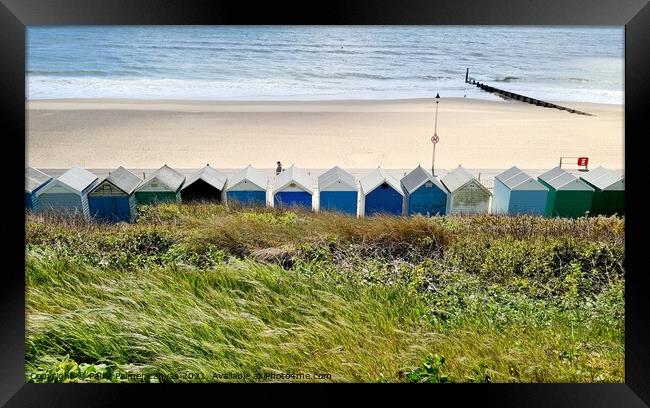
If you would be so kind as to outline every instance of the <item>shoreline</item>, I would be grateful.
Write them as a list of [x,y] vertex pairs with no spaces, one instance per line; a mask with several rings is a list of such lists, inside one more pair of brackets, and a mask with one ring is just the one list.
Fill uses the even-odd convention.
[[[306,100],[294,99],[280,100],[252,99],[248,100],[240,99],[229,100],[213,99],[168,99],[160,98],[154,99],[132,98],[67,98],[45,99],[25,99],[26,109],[68,109],[72,106],[89,109],[94,105],[104,106],[109,105],[126,109],[135,107],[160,106],[175,106],[179,105],[200,106],[236,106],[265,105],[269,106],[288,105],[343,106],[374,105],[435,103],[435,97],[426,98],[397,98],[375,99],[310,99]],[[494,98],[486,98],[448,97],[440,99],[440,103],[469,103],[508,104],[515,103],[524,104],[524,102],[513,100],[506,100],[494,95]],[[606,107],[624,107],[625,104],[612,103],[608,104],[595,102],[556,100],[544,100],[550,103],[566,106],[574,105],[579,106]]]
[[[156,168],[166,163],[175,168],[196,168],[208,163],[219,168],[239,168],[249,164],[258,168],[271,168],[278,159],[287,167],[292,164],[305,168],[329,168],[336,165],[346,168],[413,168],[419,164],[430,167],[435,109],[434,98],[384,100],[268,101],[226,101],[99,99],[26,100],[26,161],[29,166],[40,168],[62,168],[76,166],[91,168]],[[562,105],[595,114],[589,117],[515,101],[468,98],[443,98],[439,105],[438,130],[440,141],[436,148],[436,168],[455,168],[460,164],[469,169],[495,169],[512,167],[539,169],[557,166],[560,156],[586,156],[590,158],[590,167],[624,168],[624,105],[560,102]]]

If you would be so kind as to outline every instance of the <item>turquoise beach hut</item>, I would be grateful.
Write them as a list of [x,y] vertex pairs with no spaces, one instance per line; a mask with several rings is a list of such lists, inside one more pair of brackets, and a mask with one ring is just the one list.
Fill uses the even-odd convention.
[[496,214],[511,214],[515,215],[520,214],[544,215],[545,212],[549,189],[515,166],[501,173],[495,177],[494,188],[494,194],[492,208],[492,212]]
[[247,205],[266,206],[267,201],[266,197],[268,185],[268,178],[265,174],[249,165],[244,169],[228,179],[226,189],[226,199],[228,203],[237,203]]
[[403,193],[399,182],[393,177],[384,172],[385,171],[379,168],[359,180],[362,194],[363,211],[362,215],[368,216],[381,213],[395,215],[402,215]]
[[38,170],[28,166],[25,170],[25,209],[34,212],[38,212],[39,208],[37,196],[37,192],[50,182],[52,178],[46,174]]
[[430,216],[439,215],[444,215],[446,211],[447,198],[448,192],[444,185],[423,168],[419,165],[402,179],[401,184],[404,194],[403,210],[405,215],[413,215],[418,214]]
[[80,215],[84,217],[89,217],[88,192],[91,191],[98,181],[98,177],[94,174],[80,167],[74,167],[66,172],[58,178],[50,182],[44,187],[37,192],[37,197],[41,211],[69,215]]
[[336,211],[346,213],[352,215],[357,215],[358,199],[358,185],[354,177],[349,173],[337,166],[318,176],[319,200],[319,211]]
[[108,177],[101,181],[89,192],[88,197],[90,215],[99,220],[111,222],[120,222],[118,221],[130,222],[134,220],[136,215],[136,201],[134,193],[136,187],[143,181],[137,176],[125,168],[120,166],[116,170],[109,172]]
[[313,182],[309,174],[305,171],[292,165],[288,169],[284,170],[276,177],[273,195],[274,197],[274,207],[301,207],[312,210]]

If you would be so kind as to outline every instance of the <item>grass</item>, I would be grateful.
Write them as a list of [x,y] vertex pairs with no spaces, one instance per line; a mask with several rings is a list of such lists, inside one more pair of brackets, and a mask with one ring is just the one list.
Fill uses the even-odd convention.
[[[591,217],[574,220],[495,216],[410,218],[384,216],[356,219],[344,215],[229,207],[206,204],[184,205],[167,204],[141,208],[137,224],[98,224],[75,219],[28,215],[26,226],[26,380],[32,382],[128,381],[137,382],[229,381],[223,375],[250,375],[236,381],[435,382],[624,382],[624,221],[620,218]],[[318,378],[269,376],[280,374],[327,374]]]

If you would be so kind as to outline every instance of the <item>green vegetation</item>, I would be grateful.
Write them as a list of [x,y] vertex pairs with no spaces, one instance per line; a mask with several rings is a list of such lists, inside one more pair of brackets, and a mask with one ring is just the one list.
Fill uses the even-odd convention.
[[[624,374],[624,221],[620,218],[549,219],[530,217],[377,217],[357,219],[342,215],[225,207],[211,204],[142,206],[137,224],[106,225],[79,220],[28,215],[26,226],[26,379],[30,382],[126,381],[131,382],[233,381],[277,381],[464,382],[623,382]],[[268,377],[277,374],[330,374],[317,379]]]

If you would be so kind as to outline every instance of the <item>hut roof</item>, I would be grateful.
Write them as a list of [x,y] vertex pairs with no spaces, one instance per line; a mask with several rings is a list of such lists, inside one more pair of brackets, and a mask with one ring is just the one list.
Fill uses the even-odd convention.
[[511,190],[548,190],[547,188],[527,174],[515,166],[497,175],[496,178]]
[[[579,177],[601,190],[604,190],[612,187],[612,189],[623,189],[624,175],[615,173],[616,172],[608,170],[600,166]],[[621,186],[613,186],[618,183]]]
[[353,176],[349,173],[337,166],[335,166],[319,176],[318,179],[318,186],[320,191],[340,181],[345,184],[353,188],[357,189],[358,187],[356,182]]
[[38,170],[28,166],[25,170],[25,191],[30,193],[50,181],[52,177]]
[[473,181],[482,189],[491,195],[491,192],[480,183],[475,177],[460,166],[459,167],[450,172],[444,176],[441,180],[444,185],[445,185],[449,192],[453,193],[454,192],[468,183]]
[[601,190],[613,190],[611,191],[620,190],[620,191],[624,190],[624,176],[614,173],[610,173],[598,178],[594,183],[590,183]]
[[313,193],[313,182],[311,178],[308,173],[304,170],[293,165],[287,169],[283,171],[277,176],[275,181],[274,192],[276,192],[284,188],[290,184],[294,183],[298,185],[303,189],[310,193]]
[[142,181],[139,177],[128,170],[121,166],[115,170],[109,173],[109,176],[105,179],[128,195],[130,195]]
[[505,181],[522,172],[523,171],[516,166],[514,166],[510,168],[495,176],[495,178],[499,180],[505,184]]
[[430,181],[435,185],[442,190],[446,192],[446,188],[434,177],[426,170],[419,165],[417,167],[401,179],[402,186],[409,195],[415,191],[428,181]]
[[579,177],[586,181],[591,182],[609,173],[609,171],[603,167],[599,166],[587,172],[586,174],[583,174]]
[[227,176],[207,164],[206,166],[197,172],[193,174],[187,178],[183,188],[184,189],[196,181],[200,179],[219,190],[223,190],[225,184],[227,180]]
[[95,181],[99,178],[96,175],[82,168],[78,167],[73,167],[60,176],[57,180],[74,190],[80,193]]
[[185,176],[165,164],[144,180],[140,185],[141,188],[146,185],[155,178],[171,190],[176,191],[182,186],[185,180]]
[[393,177],[384,172],[384,169],[378,168],[360,179],[360,183],[364,194],[367,195],[385,182],[389,185],[395,190],[402,195],[404,195],[399,182]]
[[548,182],[559,176],[565,174],[569,174],[569,173],[559,167],[554,167],[541,175],[537,178],[551,184]]
[[268,178],[265,174],[249,165],[245,168],[236,174],[229,178],[228,183],[228,189],[233,187],[245,180],[246,180],[259,187],[266,190],[268,183]]
[[594,190],[587,183],[579,179],[560,167],[556,167],[537,177],[548,184],[556,190],[564,189],[571,190]]

